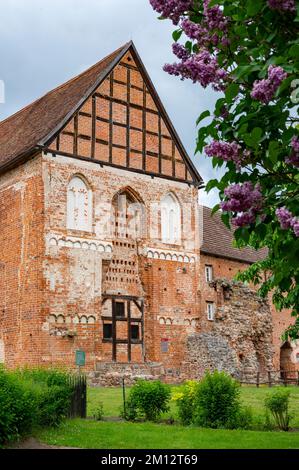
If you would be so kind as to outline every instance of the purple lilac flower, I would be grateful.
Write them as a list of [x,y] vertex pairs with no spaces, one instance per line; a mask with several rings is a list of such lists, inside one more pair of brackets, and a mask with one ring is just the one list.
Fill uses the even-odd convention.
[[294,234],[295,232],[296,237],[299,237],[299,219],[297,219],[293,224],[292,229],[293,227]]
[[299,237],[299,218],[293,216],[293,215],[286,207],[282,207],[277,209],[275,213],[280,223],[280,225],[283,230],[292,229],[297,237]]
[[287,76],[287,74],[282,68],[278,66],[270,65],[268,69],[268,78],[261,80],[256,80],[253,85],[253,88],[251,92],[251,97],[265,104],[269,103],[273,97],[276,91],[282,82]]
[[224,193],[227,199],[227,200],[221,203],[222,210],[237,213],[232,219],[232,223],[236,226],[240,227],[254,223],[257,215],[261,210],[263,203],[263,197],[261,193],[261,189],[259,185],[253,186],[252,182],[246,182],[242,184],[234,184],[225,189]]
[[289,11],[293,13],[296,11],[295,0],[268,0],[268,5],[271,9],[275,10],[284,11]]
[[280,223],[282,229],[285,230],[291,228],[292,225],[291,224],[293,218],[293,214],[285,207],[280,207],[282,208],[278,208],[275,213]]
[[224,69],[220,69],[216,59],[206,50],[203,50],[196,54],[190,55],[190,57],[180,63],[166,64],[162,69],[172,75],[181,76],[181,79],[191,79],[194,83],[199,82],[204,88],[211,84],[216,91],[224,90],[224,81],[226,78],[227,74]]
[[[204,1],[204,7],[203,18],[200,24],[194,23],[187,18],[182,19],[180,26],[188,37],[193,40],[197,40],[197,46],[206,48],[210,46],[216,47],[220,42],[225,47],[230,43],[226,35],[228,22],[228,18],[225,18],[218,4],[210,8],[208,6],[209,1]],[[214,30],[216,30],[223,32],[222,37]]]
[[287,159],[286,157],[286,162],[296,167],[299,167],[299,140],[298,136],[294,136],[291,141],[291,146],[292,148],[290,156]]
[[209,7],[210,0],[204,0],[203,5],[204,3],[204,10],[205,22],[208,29],[217,29],[223,32],[226,28],[228,23],[228,18],[224,17],[223,13],[219,5],[215,5],[211,7]]
[[184,46],[179,44],[180,43],[174,43],[172,46],[173,53],[180,59],[184,61],[188,59],[190,57],[190,53]]
[[152,5],[153,9],[159,13],[165,18],[171,19],[174,24],[178,24],[181,17],[185,12],[190,10],[193,4],[193,0],[150,0],[150,4]]
[[242,152],[241,146],[236,142],[231,142],[217,141],[215,140],[208,145],[204,149],[207,156],[212,157],[216,157],[221,159],[225,161],[231,161],[235,162],[237,166],[240,166],[242,162],[247,159],[249,155],[247,151]]

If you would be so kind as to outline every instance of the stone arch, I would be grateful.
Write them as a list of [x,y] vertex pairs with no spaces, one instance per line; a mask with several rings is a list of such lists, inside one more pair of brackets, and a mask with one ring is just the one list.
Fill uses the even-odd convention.
[[76,174],[71,177],[67,187],[67,228],[70,229],[75,230],[92,231],[92,191],[88,182],[82,175]]
[[160,206],[161,214],[161,238],[164,243],[169,243],[171,244],[180,243],[181,239],[181,233],[182,215],[181,206],[177,197],[173,192],[168,192],[161,200]]
[[282,345],[280,349],[280,367],[281,373],[291,370],[295,367],[291,359],[292,351],[292,347],[289,341],[285,341]]

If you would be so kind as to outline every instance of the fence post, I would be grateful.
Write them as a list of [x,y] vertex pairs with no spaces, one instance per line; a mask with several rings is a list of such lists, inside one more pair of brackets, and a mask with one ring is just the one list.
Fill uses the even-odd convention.
[[259,387],[260,381],[260,372],[257,372],[256,386]]
[[271,371],[268,371],[268,386],[271,387],[272,387],[272,384]]
[[125,386],[125,380],[123,376],[122,380],[122,384],[123,398],[123,404],[124,414],[124,418],[126,418],[126,403]]

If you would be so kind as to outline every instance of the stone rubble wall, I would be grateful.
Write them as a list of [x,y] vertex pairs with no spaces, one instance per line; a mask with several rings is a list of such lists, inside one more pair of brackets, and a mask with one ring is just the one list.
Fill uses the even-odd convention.
[[212,328],[209,332],[199,332],[189,336],[187,340],[185,361],[182,367],[182,377],[198,379],[203,376],[205,370],[223,370],[243,381],[255,381],[259,371],[261,381],[267,380],[267,373],[272,370],[273,349],[272,342],[272,320],[270,308],[267,302],[259,297],[255,291],[240,283],[221,279],[214,282],[214,287],[222,298],[217,308]]

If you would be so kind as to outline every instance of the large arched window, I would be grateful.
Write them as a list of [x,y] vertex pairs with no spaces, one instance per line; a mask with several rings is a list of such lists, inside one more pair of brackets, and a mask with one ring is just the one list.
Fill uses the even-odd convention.
[[67,228],[76,230],[91,231],[92,229],[92,192],[86,183],[78,176],[74,176],[71,180],[68,185],[67,192]]
[[161,204],[161,235],[163,243],[179,243],[181,238],[181,213],[180,206],[177,200],[173,194],[169,193],[162,199]]

